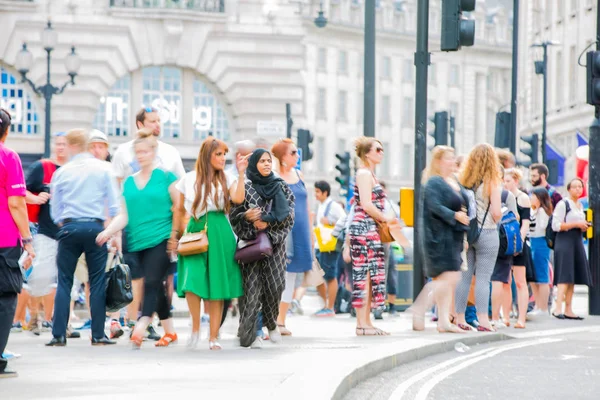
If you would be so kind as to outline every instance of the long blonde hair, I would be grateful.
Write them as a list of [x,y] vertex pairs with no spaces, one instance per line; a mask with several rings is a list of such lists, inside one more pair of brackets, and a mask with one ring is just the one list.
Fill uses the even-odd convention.
[[476,146],[471,150],[465,163],[459,179],[462,186],[475,189],[483,183],[483,195],[488,198],[491,196],[492,188],[501,184],[500,162],[497,154],[492,146],[484,143]]
[[446,154],[450,153],[454,154],[455,150],[451,147],[447,146],[437,146],[432,150],[431,159],[428,167],[425,171],[423,175],[423,181],[425,182],[429,179],[434,176],[440,176],[441,174],[440,162]]

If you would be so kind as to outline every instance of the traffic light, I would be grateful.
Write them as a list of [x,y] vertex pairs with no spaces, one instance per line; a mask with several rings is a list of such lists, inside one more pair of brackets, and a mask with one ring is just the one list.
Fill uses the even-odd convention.
[[529,161],[525,160],[526,161],[519,161],[518,164],[528,168],[531,164],[538,163],[539,145],[539,140],[538,135],[539,134],[535,133],[529,136],[521,136],[521,140],[522,140],[531,146],[528,148],[521,148],[519,151],[529,157]]
[[591,51],[587,53],[587,63],[586,67],[587,71],[587,103],[594,106],[600,106],[600,51]]
[[335,155],[338,160],[338,163],[335,168],[341,173],[335,179],[340,185],[343,190],[348,191],[349,189],[350,177],[351,173],[350,166],[350,152],[345,152],[343,153],[339,153]]
[[494,146],[497,148],[510,148],[510,135],[511,129],[510,125],[511,119],[511,113],[507,112],[500,112],[496,114],[495,137]]
[[463,46],[473,46],[475,35],[475,20],[463,19],[463,12],[475,11],[476,0],[442,0],[442,19],[441,42],[441,51],[457,51]]
[[433,118],[429,118],[435,124],[434,131],[428,133],[434,138],[434,146],[444,145],[448,145],[448,139],[449,125],[448,112],[443,111],[441,112],[436,112]]
[[314,139],[314,137],[310,130],[303,129],[298,129],[298,148],[301,149],[302,161],[310,161],[313,157],[313,152],[311,148],[311,145]]

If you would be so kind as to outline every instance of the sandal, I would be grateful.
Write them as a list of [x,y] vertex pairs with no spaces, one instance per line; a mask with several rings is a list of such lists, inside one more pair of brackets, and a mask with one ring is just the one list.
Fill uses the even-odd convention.
[[510,327],[511,323],[510,324],[510,320],[503,320],[503,323],[507,326],[505,327]]
[[463,324],[459,323],[458,325],[457,323],[458,328],[459,328],[464,331],[469,332],[471,332],[475,330],[476,329],[467,324]]
[[464,329],[463,331],[461,328],[454,324],[449,324],[446,326],[438,326],[438,328],[437,329],[439,333],[464,333]]
[[579,316],[571,316],[564,314],[562,315],[564,315],[564,319],[571,320],[584,320],[584,318]]
[[278,325],[280,324],[276,325],[279,327],[280,334],[283,336],[291,336],[292,334],[292,332],[288,329],[287,329],[285,325]]
[[516,324],[515,322],[514,328],[517,329],[525,329],[526,327],[524,323],[518,322]]
[[209,349],[212,350],[222,350],[222,346],[216,340],[212,341],[213,340],[209,341]]
[[356,331],[355,331],[357,336],[387,336],[390,334],[387,332],[383,331],[380,329],[373,327],[361,328],[363,327],[356,327]]
[[132,349],[136,350],[140,349],[143,341],[143,336],[139,335],[132,335],[130,338],[130,342],[132,346]]
[[481,325],[480,324],[477,328],[477,331],[480,332],[495,332],[497,331],[493,328],[488,328]]
[[178,339],[176,332],[171,334],[166,334],[157,342],[155,344],[156,347],[167,347],[171,344],[173,344],[177,343]]

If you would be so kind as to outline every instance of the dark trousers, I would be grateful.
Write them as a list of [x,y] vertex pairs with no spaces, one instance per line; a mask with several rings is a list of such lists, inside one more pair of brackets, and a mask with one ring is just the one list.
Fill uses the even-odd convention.
[[104,327],[106,311],[105,288],[106,280],[105,271],[107,259],[107,246],[98,246],[95,241],[97,235],[104,229],[100,222],[72,222],[64,225],[60,230],[57,237],[59,242],[57,259],[58,269],[58,285],[55,300],[54,316],[52,333],[54,337],[66,336],[66,330],[70,314],[71,291],[73,286],[74,274],[79,257],[84,253],[88,267],[90,290],[90,306],[92,321],[92,337],[96,339],[104,338]]
[[12,324],[17,304],[17,299],[18,295],[15,293],[0,295],[0,372],[5,370],[8,361],[1,357],[5,350]]
[[171,265],[167,251],[167,239],[154,247],[135,252],[143,269],[144,283],[144,296],[142,308],[142,317],[151,317],[155,311],[158,315],[160,320],[164,320],[171,317],[170,307],[171,307],[170,301],[167,297],[166,289],[164,283]]

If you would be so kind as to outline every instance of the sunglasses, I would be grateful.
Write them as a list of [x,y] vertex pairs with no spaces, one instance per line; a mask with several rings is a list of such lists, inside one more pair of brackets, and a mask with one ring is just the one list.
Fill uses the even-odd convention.
[[152,107],[147,107],[143,110],[147,113],[157,112],[157,109],[156,109]]
[[294,156],[297,155],[298,151],[296,150],[292,150],[294,151],[291,151],[290,155]]

